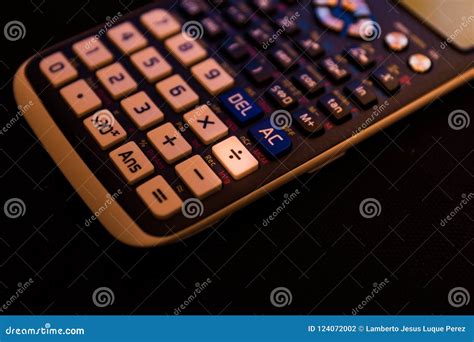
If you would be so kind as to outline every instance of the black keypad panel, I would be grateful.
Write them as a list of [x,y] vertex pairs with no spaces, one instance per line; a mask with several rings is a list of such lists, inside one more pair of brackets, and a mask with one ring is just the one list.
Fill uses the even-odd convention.
[[[102,25],[42,52],[31,61],[27,69],[28,78],[52,117],[76,151],[110,193],[121,189],[123,194],[116,200],[147,234],[162,236],[181,231],[272,182],[371,125],[376,124],[466,70],[472,61],[472,54],[459,52],[450,46],[440,50],[438,36],[398,6],[396,18],[388,16],[396,2],[387,1],[231,0],[227,1],[187,0],[172,1],[162,0],[123,16],[103,36],[96,37]],[[405,49],[397,51],[386,44],[385,36],[400,31],[410,40]],[[184,215],[181,205],[190,199],[197,199],[203,204],[198,216]],[[430,67],[422,73],[413,70],[421,61],[427,63],[429,57]],[[94,49],[82,49],[82,42],[87,42],[94,36]],[[385,108],[374,116],[372,107],[383,103]],[[53,74],[59,68],[64,71],[60,79]],[[365,36],[362,26],[372,32],[376,35]],[[417,37],[414,41],[410,32],[416,32]]]

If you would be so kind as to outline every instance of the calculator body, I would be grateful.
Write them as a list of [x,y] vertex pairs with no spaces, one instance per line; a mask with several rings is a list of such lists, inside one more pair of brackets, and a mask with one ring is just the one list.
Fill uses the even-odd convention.
[[[281,1],[268,13],[254,6],[254,2],[234,1],[219,3],[204,2],[205,10],[195,14],[192,6],[173,6],[174,1],[160,1],[122,16],[111,27],[130,22],[147,41],[133,52],[125,52],[109,38],[102,25],[45,50],[22,65],[14,79],[14,91],[17,103],[22,106],[33,103],[23,116],[57,165],[100,223],[118,240],[133,246],[148,247],[177,241],[200,231],[302,174],[316,170],[341,156],[348,149],[474,77],[472,49],[442,43],[446,38],[422,22],[415,7],[403,7],[389,1],[367,1],[371,11],[365,18],[376,23],[375,38],[352,37],[348,26],[356,21],[349,10],[303,1]],[[180,34],[187,23],[200,23],[210,17],[223,32],[211,38],[206,25],[198,43],[208,54],[188,65],[169,51],[168,39]],[[130,142],[151,164],[151,171],[140,178],[129,182],[113,160],[112,152]],[[160,108],[161,119],[139,129],[134,118],[125,113],[124,99],[142,91]],[[183,117],[204,105],[226,126],[226,133],[208,142]],[[168,101],[157,89],[157,84],[179,74],[200,99],[184,109]],[[132,61],[133,54],[153,46],[171,67],[171,72],[150,82]],[[103,109],[110,113],[123,130],[123,138],[112,143],[95,140],[85,121]],[[189,144],[190,150],[177,159],[156,148],[151,132],[169,123]],[[77,81],[84,81],[101,102],[92,109],[79,115],[74,114],[61,89]],[[112,55],[112,60],[90,70],[72,46],[89,37],[97,37]],[[113,94],[98,80],[100,71],[118,62],[137,84],[131,92]],[[202,83],[190,69],[212,57],[232,80],[226,87],[210,91],[211,85]],[[41,66],[43,58],[62,52],[76,74],[58,86],[53,86]],[[143,24],[142,16],[157,8],[167,11],[182,27],[168,36],[159,38]],[[210,169],[217,185],[204,191],[183,177],[178,165],[196,156],[207,165],[194,169],[195,175],[206,178],[198,171]],[[384,38],[388,32],[400,32],[409,39],[409,44],[400,51],[390,51]],[[375,99],[365,102],[347,89],[351,81],[360,81],[375,94]],[[371,53],[372,60],[369,66],[360,66],[348,52],[351,47],[362,47]],[[419,53],[430,59],[429,70],[415,71],[419,64],[409,65],[409,58]],[[291,20],[291,15],[296,15],[297,32],[281,32],[281,17]],[[246,57],[234,56],[225,41],[231,38],[242,44]],[[310,37],[322,48],[318,55],[311,56],[301,41]],[[345,21],[344,29],[339,30],[324,22],[324,12]],[[375,73],[390,73],[399,84],[393,88],[380,83]],[[320,88],[314,91],[301,84],[301,69],[311,76]],[[134,160],[131,150],[117,152],[129,173]],[[255,79],[261,65],[253,66],[255,61],[270,68],[270,79]],[[292,59],[287,69],[282,63],[280,49],[285,50]],[[162,206],[173,199],[180,202],[180,209]],[[242,170],[239,163],[246,153],[251,155]],[[246,17],[246,23],[233,22],[242,12]],[[341,66],[349,73],[338,80]],[[259,113],[247,121],[248,116],[256,107]],[[110,123],[104,122],[98,128],[111,129]],[[166,90],[177,93],[179,84]],[[269,35],[254,33],[259,27]],[[157,180],[149,190],[144,184]],[[156,213],[150,208],[158,204]]]

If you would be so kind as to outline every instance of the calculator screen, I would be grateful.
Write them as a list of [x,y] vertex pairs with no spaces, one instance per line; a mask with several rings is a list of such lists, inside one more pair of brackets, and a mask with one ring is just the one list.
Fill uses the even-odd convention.
[[429,25],[442,36],[446,44],[451,44],[460,49],[466,51],[474,48],[474,0],[403,0],[399,2],[402,4]]

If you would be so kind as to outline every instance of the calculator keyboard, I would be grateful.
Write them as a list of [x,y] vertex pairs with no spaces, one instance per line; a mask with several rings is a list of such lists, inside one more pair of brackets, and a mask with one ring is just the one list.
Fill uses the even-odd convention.
[[[449,79],[454,73],[429,47],[437,38],[407,14],[400,15],[404,25],[423,33],[428,44],[424,50],[409,40],[409,35],[391,22],[377,21],[390,5],[386,1],[340,0],[286,1],[278,0],[223,1],[183,0],[169,7],[147,6],[108,26],[100,27],[53,48],[30,64],[27,75],[58,125],[82,158],[111,194],[121,189],[123,195],[116,199],[132,218],[149,234],[160,236],[179,231],[230,204],[283,175],[424,94],[432,87]],[[467,65],[464,57],[452,52],[459,65]]]

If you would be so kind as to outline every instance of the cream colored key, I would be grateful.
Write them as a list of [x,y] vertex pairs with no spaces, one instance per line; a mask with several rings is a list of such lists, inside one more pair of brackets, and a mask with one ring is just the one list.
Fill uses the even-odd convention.
[[180,31],[181,27],[180,23],[167,11],[162,9],[154,9],[142,15],[140,19],[143,25],[153,34],[156,39],[162,40]]
[[178,61],[185,66],[190,66],[198,62],[203,59],[207,56],[207,52],[200,44],[197,40],[193,40],[187,37],[184,33],[180,33],[164,41],[167,48]]
[[115,26],[107,31],[107,35],[110,40],[125,54],[130,54],[140,49],[141,49],[147,45],[147,40],[137,29],[131,22],[125,22],[116,26]]
[[93,36],[92,36],[78,42],[73,45],[73,49],[74,51],[85,65],[87,66],[89,70],[95,70],[113,61],[113,57],[112,53],[108,50],[102,42]]
[[201,105],[183,115],[183,117],[186,122],[192,130],[204,144],[208,145],[220,139],[228,134],[228,128],[207,105]]
[[134,80],[120,63],[115,63],[108,66],[97,71],[96,74],[98,78],[101,83],[107,90],[114,99],[118,99],[132,92],[137,88],[137,84]]
[[182,206],[182,201],[176,193],[170,186],[163,177],[159,175],[139,186],[138,186],[136,190],[139,196],[147,206],[155,217],[162,220],[169,218],[181,210]]
[[192,147],[171,123],[168,122],[148,132],[147,136],[150,141],[167,163],[171,164],[187,155],[191,153]]
[[202,199],[218,191],[222,188],[222,181],[213,171],[200,155],[196,155],[176,165],[175,169],[178,175],[195,196]]
[[215,59],[209,58],[204,61],[197,64],[190,69],[193,75],[198,81],[210,94],[215,96],[228,89],[234,85],[234,79],[217,63]]
[[121,106],[137,127],[141,130],[146,129],[155,124],[163,120],[164,116],[163,112],[159,109],[156,105],[144,91],[141,91],[131,96],[126,98],[121,101]]
[[135,142],[131,141],[108,153],[112,161],[126,180],[128,184],[133,184],[153,173],[154,167]]
[[103,150],[107,149],[121,141],[122,141],[127,137],[127,133],[120,124],[116,120],[112,113],[108,110],[104,109],[95,113],[91,116],[85,119],[83,122],[85,126],[88,131]]
[[170,77],[158,83],[157,83],[156,87],[158,91],[172,108],[177,112],[180,112],[189,108],[198,103],[199,97],[184,80],[180,75],[174,75]]
[[57,52],[43,59],[39,64],[39,66],[42,72],[48,79],[54,87],[58,87],[74,79],[78,76],[78,72],[61,52]]
[[240,141],[236,136],[232,136],[212,147],[212,152],[218,160],[236,181],[254,172],[258,169],[258,162]]
[[171,74],[172,70],[171,66],[156,49],[157,48],[151,46],[136,53],[131,56],[131,60],[134,65],[149,82],[155,82]]
[[85,80],[81,79],[74,82],[67,86],[63,87],[60,91],[60,93],[64,100],[68,103],[69,107],[73,110],[77,117],[80,117],[100,107],[102,103],[101,99],[99,98],[86,82]]

